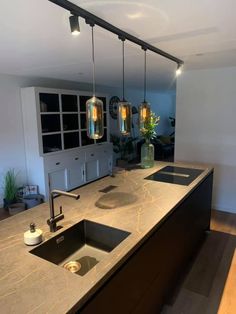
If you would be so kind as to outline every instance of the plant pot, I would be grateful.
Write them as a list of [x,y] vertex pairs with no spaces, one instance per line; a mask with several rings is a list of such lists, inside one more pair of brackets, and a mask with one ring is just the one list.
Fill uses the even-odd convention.
[[128,161],[126,160],[121,159],[117,159],[117,165],[118,167],[122,167],[122,168],[127,166],[128,165]]
[[9,209],[9,214],[12,215],[14,215],[25,210],[25,203],[15,203],[10,205],[9,204],[8,211]]
[[8,200],[4,198],[3,201],[3,206],[5,210],[6,208],[6,211],[9,207],[11,205],[17,202],[16,198],[15,200]]

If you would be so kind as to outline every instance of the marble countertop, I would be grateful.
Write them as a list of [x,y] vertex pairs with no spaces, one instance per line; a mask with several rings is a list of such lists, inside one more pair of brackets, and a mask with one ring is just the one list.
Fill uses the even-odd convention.
[[[73,312],[79,309],[107,279],[111,276],[157,227],[198,184],[212,171],[212,167],[206,166],[180,163],[176,164],[171,163],[157,162],[154,168],[148,169],[133,169],[116,171],[113,177],[106,177],[73,191],[81,195],[79,201],[66,197],[59,197],[55,199],[55,207],[57,212],[59,205],[62,205],[65,218],[59,224],[64,227],[55,233],[50,233],[46,221],[49,217],[49,208],[47,203],[43,204],[0,222],[0,313],[59,313]],[[32,248],[25,245],[23,241],[23,235],[32,221],[36,223],[37,227],[43,230],[44,238],[46,240],[59,234],[67,228],[84,219],[86,219],[131,232],[131,234],[83,277],[74,274],[58,266],[29,253]],[[188,186],[184,186],[147,180],[144,178],[167,165],[176,165],[182,167],[204,169],[203,173]],[[112,197],[111,193],[119,193],[119,202],[114,197],[111,208],[99,208],[94,204],[98,202],[107,203],[106,195]],[[117,186],[114,190],[105,195],[101,190],[110,185]]]

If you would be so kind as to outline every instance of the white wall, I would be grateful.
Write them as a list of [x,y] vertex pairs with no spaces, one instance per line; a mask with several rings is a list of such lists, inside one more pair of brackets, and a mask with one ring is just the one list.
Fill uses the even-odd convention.
[[213,198],[213,208],[236,213],[236,111],[236,67],[226,68],[185,72],[177,81],[176,120],[176,137],[175,160],[188,161],[194,161],[212,164],[215,168]]
[[[38,78],[30,78],[1,74],[0,77],[0,207],[2,203],[2,186],[4,173],[10,168],[14,168],[18,174],[18,183],[22,184],[26,183],[26,169],[25,160],[24,139],[21,107],[20,88],[30,86],[38,86],[82,90],[91,90],[90,84],[81,84],[74,82],[70,82],[57,80]],[[117,93],[116,89],[102,86],[97,86],[97,91],[112,95]]]

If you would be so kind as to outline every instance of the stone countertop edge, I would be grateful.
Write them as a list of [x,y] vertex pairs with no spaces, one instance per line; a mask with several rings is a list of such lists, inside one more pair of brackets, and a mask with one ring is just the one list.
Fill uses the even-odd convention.
[[[69,198],[61,197],[56,198],[55,205],[62,204],[65,217],[60,223],[64,227],[55,233],[50,234],[46,221],[49,216],[49,208],[47,203],[43,204],[0,222],[0,309],[6,313],[74,313],[82,307],[88,300],[127,260],[168,217],[183,200],[209,175],[213,172],[213,168],[207,165],[197,164],[190,164],[181,162],[175,163],[156,162],[154,168],[144,169],[116,170],[115,176],[104,178],[74,190],[81,195],[80,201],[76,201]],[[34,221],[43,231],[45,240],[58,235],[63,231],[83,219],[86,219],[114,227],[131,232],[131,234],[83,277],[73,274],[62,268],[29,253],[32,248],[24,245],[23,240],[23,234],[28,228],[29,222]],[[143,181],[143,178],[168,165],[200,169],[204,170],[190,185],[186,186],[147,180]],[[110,185],[114,185],[118,188],[106,194],[117,192],[134,194],[137,200],[133,203],[109,210],[96,207],[95,203],[104,193],[98,191]]]

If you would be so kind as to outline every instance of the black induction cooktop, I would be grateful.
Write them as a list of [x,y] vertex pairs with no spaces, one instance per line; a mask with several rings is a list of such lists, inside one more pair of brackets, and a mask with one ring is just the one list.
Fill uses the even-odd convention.
[[169,183],[181,185],[186,185],[186,186],[192,183],[204,170],[199,169],[185,168],[173,166],[167,166],[157,171],[145,178],[145,179],[150,180]]

